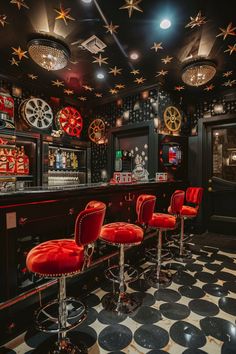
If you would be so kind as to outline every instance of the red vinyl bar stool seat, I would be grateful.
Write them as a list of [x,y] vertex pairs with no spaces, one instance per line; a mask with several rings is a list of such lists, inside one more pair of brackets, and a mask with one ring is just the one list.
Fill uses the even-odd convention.
[[[176,260],[181,262],[187,259],[191,259],[192,255],[190,251],[189,251],[184,248],[184,244],[186,241],[190,239],[190,237],[189,236],[184,234],[184,222],[185,220],[195,218],[198,214],[203,194],[203,188],[201,187],[188,187],[186,191],[186,202],[192,205],[183,205],[182,210],[181,208],[180,216],[181,226],[180,235],[174,235],[173,238],[175,242],[179,242],[179,249],[177,253],[175,254],[175,258]],[[173,212],[170,206],[169,208],[171,213],[173,213]]]
[[[136,310],[141,304],[141,298],[126,292],[127,284],[138,279],[138,271],[133,267],[125,263],[124,258],[125,258],[124,251],[126,246],[133,246],[141,244],[144,232],[141,226],[124,222],[115,222],[103,226],[101,232],[100,238],[107,243],[111,245],[117,245],[119,248],[119,264],[108,268],[105,272],[106,278],[114,282],[119,284],[119,288],[118,293],[114,291],[104,296],[102,300],[103,307],[107,310],[119,313],[129,314]],[[140,195],[137,200],[136,207],[139,225],[146,225],[148,221],[152,216],[156,200],[155,196],[149,195]]]
[[82,346],[72,344],[66,336],[67,332],[73,329],[87,318],[85,305],[76,299],[66,297],[66,278],[78,274],[89,266],[93,252],[93,244],[100,234],[105,215],[106,207],[104,203],[96,201],[92,201],[87,204],[85,208],[76,218],[75,227],[74,239],[67,239],[51,240],[40,244],[36,246],[28,253],[26,263],[28,270],[42,277],[56,278],[59,286],[58,299],[51,301],[37,310],[35,316],[36,327],[43,332],[52,333],[57,333],[57,341],[48,353],[52,354],[81,353],[86,353],[87,349]]
[[175,212],[175,216],[167,214],[159,213],[154,213],[152,218],[148,221],[148,226],[157,230],[157,236],[158,241],[157,246],[156,261],[156,265],[151,267],[149,271],[145,273],[145,278],[150,286],[157,288],[168,287],[171,283],[171,275],[166,271],[161,269],[162,257],[162,235],[163,231],[174,230],[177,226],[178,218],[183,205],[184,201],[185,192],[181,190],[176,190],[171,197],[171,207]]

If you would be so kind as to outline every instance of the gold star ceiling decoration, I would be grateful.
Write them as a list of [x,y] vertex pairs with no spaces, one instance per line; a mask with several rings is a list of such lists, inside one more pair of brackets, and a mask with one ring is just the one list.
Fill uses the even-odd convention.
[[142,0],[125,0],[126,4],[125,4],[118,9],[128,10],[128,14],[130,19],[132,15],[132,14],[134,10],[141,12],[143,12],[143,11],[139,6],[139,2],[140,4]]
[[21,10],[21,7],[23,7],[27,9],[29,9],[29,7],[25,2],[24,0],[11,0],[10,2],[11,4],[15,4],[18,8],[18,10]]
[[233,22],[229,23],[227,27],[225,28],[227,29],[219,28],[221,32],[222,33],[220,33],[215,37],[218,37],[223,36],[223,40],[224,40],[228,37],[227,36],[231,35],[232,36],[236,36],[236,31],[235,33],[236,27],[233,27],[232,23]]
[[54,81],[54,80],[51,81],[53,86],[62,87],[64,86],[64,82],[63,81],[59,81],[58,79]]
[[130,72],[130,73],[134,75],[135,76],[140,74],[140,70],[136,69],[135,69]]
[[83,88],[87,91],[93,92],[92,91],[95,89],[91,87],[92,86],[86,85],[82,85]]
[[102,27],[104,27],[108,30],[106,32],[111,34],[116,33],[117,33],[117,29],[119,28],[119,25],[113,25],[112,22],[109,24]]
[[126,88],[125,87],[125,85],[123,84],[116,84],[115,87],[116,88],[119,90]]
[[164,71],[162,68],[162,70],[157,72],[156,77],[163,76],[167,75],[168,71]]
[[27,51],[23,51],[19,45],[18,48],[16,48],[12,47],[13,51],[13,53],[11,54],[18,56],[19,60],[22,60],[22,58],[28,58],[27,54],[26,56]]
[[154,45],[150,48],[153,49],[155,50],[156,53],[159,49],[163,49],[162,44],[162,42],[158,43],[154,42]]
[[215,86],[212,84],[209,85],[204,88],[205,89],[203,90],[208,92],[213,90]]
[[119,92],[115,89],[110,89],[109,92],[113,95],[118,93]]
[[146,79],[142,77],[138,78],[137,78],[133,81],[136,82],[138,84],[143,84]]
[[3,15],[0,15],[0,23],[2,26],[3,27],[7,24],[9,23],[6,21],[7,17],[4,13]]
[[102,93],[95,93],[95,96],[98,98],[102,98],[103,94],[102,96]]
[[13,56],[12,59],[9,61],[11,65],[14,65],[19,66],[20,61],[17,61]]
[[71,10],[70,8],[64,9],[61,4],[59,11],[58,9],[54,9],[54,11],[59,15],[54,19],[59,20],[63,20],[66,26],[67,24],[67,20],[71,20],[74,21],[75,19],[69,14]]
[[205,19],[207,18],[201,15],[201,11],[199,11],[197,15],[195,16],[197,17],[190,17],[190,21],[191,20],[185,27],[185,28],[192,27],[190,28],[199,27],[207,22]]
[[84,102],[85,100],[86,102],[87,98],[83,96],[78,97],[79,100]]
[[166,57],[161,59],[161,61],[165,64],[170,63],[173,59],[174,58],[167,55]]
[[229,80],[225,82],[221,85],[223,86],[230,87],[232,87],[234,84],[235,86],[236,80]]
[[64,93],[68,95],[70,95],[74,94],[74,91],[70,89],[64,89]]
[[103,58],[101,54],[100,53],[98,57],[93,56],[95,57],[92,58],[96,59],[91,63],[95,63],[99,64],[100,68],[102,64],[108,64],[107,61],[108,57]]
[[121,68],[117,68],[117,66],[113,67],[115,68],[110,68],[109,74],[113,74],[115,76],[120,75],[122,70]]
[[223,73],[223,77],[228,77],[232,75],[233,71],[231,70],[232,71],[228,71]]
[[38,78],[38,76],[33,74],[27,74],[28,77],[32,80],[37,80]]
[[224,53],[229,52],[230,56],[233,52],[236,52],[236,43],[232,46],[233,45],[228,45],[228,49],[223,52],[226,52]]
[[179,91],[179,92],[185,89],[185,88],[186,87],[182,86],[178,85],[180,86],[175,86],[174,89],[175,91]]

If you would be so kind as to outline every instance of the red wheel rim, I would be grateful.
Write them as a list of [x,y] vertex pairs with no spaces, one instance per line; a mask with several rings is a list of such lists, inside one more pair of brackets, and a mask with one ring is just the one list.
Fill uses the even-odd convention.
[[83,120],[81,115],[78,110],[73,107],[67,106],[69,107],[65,107],[58,112],[57,116],[57,120],[61,130],[65,133],[70,136],[80,137],[83,126]]

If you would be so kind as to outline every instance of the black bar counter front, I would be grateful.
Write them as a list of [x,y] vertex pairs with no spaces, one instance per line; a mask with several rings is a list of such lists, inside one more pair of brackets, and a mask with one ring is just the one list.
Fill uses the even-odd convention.
[[[156,211],[166,212],[169,204],[171,194],[177,189],[184,189],[187,185],[182,181],[170,182],[150,182],[121,185],[111,185],[106,183],[81,185],[72,188],[66,187],[44,189],[40,186],[33,189],[3,193],[0,194],[1,201],[0,206],[1,238],[0,237],[1,257],[1,264],[0,268],[1,274],[1,296],[0,311],[9,307],[32,294],[41,291],[49,279],[38,278],[28,272],[25,263],[27,253],[37,244],[52,239],[73,237],[73,233],[76,216],[85,206],[90,200],[99,200],[105,202],[107,207],[105,221],[104,223],[116,221],[121,221],[136,222],[136,217],[135,206],[136,200],[139,195],[144,193],[156,195],[157,199],[156,206]],[[112,255],[112,248],[98,241],[95,250],[94,260]]]

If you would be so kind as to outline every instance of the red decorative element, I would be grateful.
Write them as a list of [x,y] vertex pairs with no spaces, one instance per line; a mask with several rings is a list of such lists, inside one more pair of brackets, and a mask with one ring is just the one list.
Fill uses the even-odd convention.
[[138,223],[142,225],[144,224],[147,225],[148,223],[152,218],[155,206],[156,201],[156,197],[153,195],[152,195],[143,194],[139,196],[136,203],[136,211],[138,218]]
[[67,106],[60,110],[57,114],[57,120],[59,127],[62,131],[70,136],[74,136],[78,138],[79,138],[83,127],[83,120],[81,115],[78,110],[73,107],[69,106]]
[[132,244],[141,243],[143,238],[143,229],[136,225],[123,222],[114,222],[116,223],[111,223],[103,226],[102,228],[101,235],[100,237],[105,241],[114,244]]
[[57,276],[68,275],[79,272],[82,268],[84,263],[84,246],[96,240],[99,236],[102,224],[104,219],[106,207],[104,203],[93,201],[87,205],[86,209],[79,214],[76,221],[75,230],[75,239],[73,240],[61,239],[48,241],[40,244],[33,248],[28,254],[26,261],[27,268],[32,272],[45,276]]
[[159,213],[154,213],[152,218],[149,222],[148,224],[151,228],[152,227],[160,229],[174,229],[176,226],[176,217],[171,215]]
[[189,203],[194,203],[192,204],[200,205],[200,204],[202,200],[203,192],[203,188],[201,187],[188,187],[186,191],[186,201]]
[[181,216],[191,217],[195,217],[197,215],[198,211],[198,209],[190,206],[184,205],[182,208],[181,212]]
[[11,129],[15,127],[14,122],[14,100],[9,94],[9,93],[2,89],[0,89],[0,114],[1,126],[0,128],[11,128]]
[[180,214],[184,201],[185,196],[185,192],[181,190],[177,190],[172,194],[171,199],[170,206],[171,214],[178,215]]

